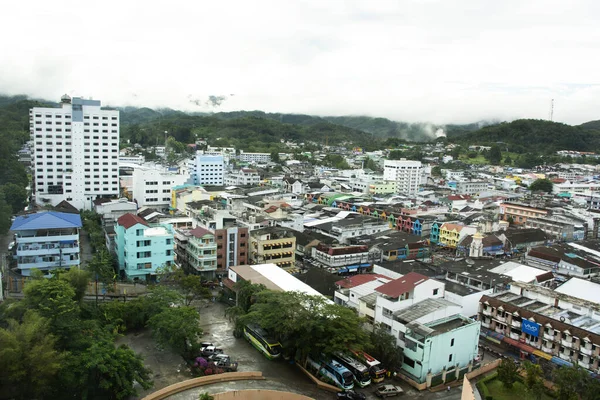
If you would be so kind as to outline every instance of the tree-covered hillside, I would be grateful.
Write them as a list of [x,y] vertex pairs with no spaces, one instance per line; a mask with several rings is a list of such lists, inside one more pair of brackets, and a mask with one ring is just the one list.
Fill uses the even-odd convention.
[[600,151],[600,131],[596,130],[584,129],[579,126],[573,126],[544,120],[520,119],[509,123],[505,122],[500,124],[484,127],[476,131],[459,136],[456,140],[464,145],[476,144],[481,145],[503,143],[511,152],[522,153],[530,152],[547,154],[560,150],[593,151]]

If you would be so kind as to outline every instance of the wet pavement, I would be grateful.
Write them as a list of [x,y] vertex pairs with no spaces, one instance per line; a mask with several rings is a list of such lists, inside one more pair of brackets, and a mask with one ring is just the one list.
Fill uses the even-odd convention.
[[[206,392],[213,394],[222,392],[249,389],[266,389],[286,391],[302,394],[317,399],[335,399],[337,395],[319,389],[294,365],[282,360],[276,361],[268,360],[243,338],[235,338],[232,333],[234,325],[224,315],[226,306],[219,303],[210,303],[202,305],[199,309],[201,316],[201,324],[204,331],[203,341],[211,342],[223,348],[225,353],[231,356],[235,361],[239,362],[239,371],[261,371],[266,379],[258,381],[241,381],[220,383],[189,390],[169,397],[169,400],[196,400],[200,394]],[[452,388],[449,392],[445,391],[434,393],[416,391],[403,382],[396,380],[388,380],[384,383],[392,383],[401,386],[405,392],[404,397],[424,399],[443,399],[456,400],[460,399],[462,386]],[[356,390],[366,394],[368,399],[376,399],[375,392],[377,385],[372,385],[364,389]]]

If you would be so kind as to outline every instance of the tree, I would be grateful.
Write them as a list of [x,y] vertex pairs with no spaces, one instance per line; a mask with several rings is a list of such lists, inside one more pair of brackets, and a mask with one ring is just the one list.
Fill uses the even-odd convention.
[[374,161],[371,157],[367,157],[365,162],[364,167],[373,171],[378,171],[381,169],[378,163]]
[[556,387],[558,388],[557,393],[559,400],[568,400],[577,399],[579,393],[583,393],[588,381],[590,378],[588,373],[582,368],[578,366],[571,367],[559,367],[554,370],[553,377],[553,381]]
[[152,329],[153,336],[159,344],[169,347],[185,358],[195,356],[194,351],[199,350],[199,339],[203,332],[199,325],[200,317],[197,311],[191,307],[181,306],[183,307],[170,307],[150,318],[148,324]]
[[297,292],[278,292],[265,290],[256,295],[256,301],[250,307],[250,312],[239,318],[238,322],[242,325],[251,322],[257,323],[272,334],[282,343],[282,347],[291,355],[296,354],[299,359],[303,359],[308,355],[332,354],[336,352],[344,352],[351,348],[359,350],[369,343],[369,337],[362,327],[364,320],[358,317],[355,311],[337,304],[330,303],[324,298],[320,296],[312,296]]
[[89,271],[94,282],[95,289],[96,303],[98,303],[98,284],[101,283],[107,285],[115,281],[116,279],[116,274],[113,265],[113,256],[105,249],[95,252],[92,258],[85,267]]
[[513,161],[511,157],[509,156],[511,155],[506,155],[506,157],[504,159],[504,164],[507,165],[511,165]]
[[397,370],[401,368],[403,356],[402,350],[396,346],[396,338],[390,334],[381,326],[377,326],[370,335],[370,344],[371,342],[370,354],[380,361],[390,370]]
[[71,268],[70,270],[64,273],[60,274],[60,278],[68,282],[70,286],[74,289],[75,293],[74,299],[79,302],[83,300],[90,280],[90,272],[82,270],[78,268]]
[[198,400],[214,400],[214,396],[211,395],[207,392],[205,392],[200,394]]
[[43,317],[48,319],[51,331],[57,336],[61,344],[67,343],[69,339],[78,326],[80,309],[76,297],[75,289],[65,280],[59,279],[56,275],[49,279],[36,279],[32,280],[26,285],[24,290],[25,298],[25,304],[31,309],[35,310]]
[[498,367],[498,379],[503,383],[506,388],[511,388],[518,377],[518,368],[516,364],[512,359],[504,358],[501,363]]
[[489,162],[494,165],[498,165],[502,159],[502,156],[501,151],[498,145],[493,145],[489,151],[486,155],[486,160],[487,158]]
[[442,175],[441,168],[438,166],[434,166],[431,171],[431,175],[437,177],[441,177]]
[[550,180],[546,179],[537,179],[529,186],[529,190],[533,192],[538,191],[542,191],[548,193],[552,193],[553,189],[553,184]]
[[0,328],[0,385],[3,389],[0,397],[24,399],[41,398],[50,391],[55,379],[62,367],[63,355],[56,349],[57,339],[51,334],[48,321],[40,316],[37,312],[31,310],[26,312],[21,323],[15,320],[9,320],[7,329]]
[[13,214],[18,214],[16,213],[22,212],[26,204],[27,196],[27,192],[24,186],[19,185],[14,183],[7,183],[1,187],[4,194],[6,200],[11,207]]
[[161,282],[174,284],[183,296],[185,305],[189,306],[192,302],[201,298],[208,298],[212,297],[211,291],[207,288],[203,286],[200,276],[185,273],[184,269],[173,267],[165,267],[160,271]]
[[71,356],[68,365],[71,371],[65,378],[65,386],[69,388],[69,392],[65,390],[65,394],[70,393],[79,393],[79,398],[86,399],[127,399],[138,395],[135,385],[137,382],[144,390],[152,387],[151,371],[145,367],[141,356],[136,354],[132,349],[125,345],[116,347],[111,340],[91,340],[86,349]]
[[9,231],[11,224],[11,219],[13,212],[11,205],[6,201],[6,196],[2,190],[0,185],[0,234],[5,234]]
[[279,163],[280,162],[279,151],[277,150],[275,150],[270,153],[271,161],[275,163]]
[[389,152],[388,157],[389,160],[399,160],[406,157],[404,153],[400,150],[393,150]]
[[525,377],[525,384],[528,389],[532,389],[537,382],[542,379],[542,370],[540,365],[531,363],[530,361],[524,361]]

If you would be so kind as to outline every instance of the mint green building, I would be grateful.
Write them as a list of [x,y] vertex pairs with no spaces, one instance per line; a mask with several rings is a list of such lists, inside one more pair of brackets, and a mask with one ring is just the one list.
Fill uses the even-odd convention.
[[462,370],[470,371],[478,357],[478,347],[480,328],[479,322],[457,314],[425,324],[417,322],[412,322],[406,325],[404,355],[402,372],[420,383],[427,382],[431,385],[431,379],[435,376],[438,381],[453,378]]
[[174,249],[174,231],[171,225],[151,225],[139,216],[129,213],[119,217],[115,226],[115,251],[117,255],[120,271],[129,279],[150,281],[155,280],[157,268],[173,264],[175,254]]

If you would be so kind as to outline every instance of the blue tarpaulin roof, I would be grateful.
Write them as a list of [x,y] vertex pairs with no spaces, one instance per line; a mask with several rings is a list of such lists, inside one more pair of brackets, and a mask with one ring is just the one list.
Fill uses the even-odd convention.
[[72,228],[80,228],[82,225],[81,218],[79,214],[57,212],[53,211],[46,211],[17,217],[9,230],[17,231],[32,230],[49,229]]

